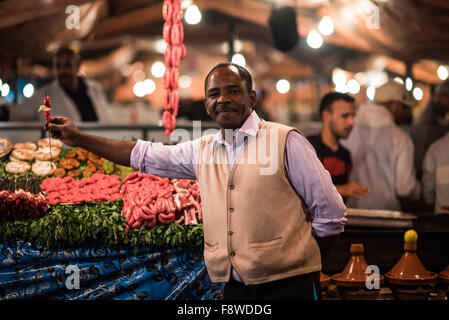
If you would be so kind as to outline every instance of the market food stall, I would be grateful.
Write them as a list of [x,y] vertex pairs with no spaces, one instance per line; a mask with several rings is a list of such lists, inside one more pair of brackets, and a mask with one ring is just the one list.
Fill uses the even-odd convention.
[[[115,164],[79,148],[72,148],[53,150],[51,164],[47,167],[47,160],[38,160],[48,138],[37,142],[13,143],[3,138],[0,172],[1,189],[0,196],[0,299],[46,298],[56,299],[218,299],[221,295],[221,285],[210,283],[202,256],[202,239],[203,235],[200,197],[198,187],[195,181],[158,178]],[[52,146],[59,145],[57,140],[51,139]],[[31,170],[38,165],[42,166],[41,170]]]

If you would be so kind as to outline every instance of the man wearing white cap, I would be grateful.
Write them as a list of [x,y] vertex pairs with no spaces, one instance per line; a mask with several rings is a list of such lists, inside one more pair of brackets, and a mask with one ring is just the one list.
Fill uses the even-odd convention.
[[341,140],[342,144],[350,150],[353,162],[353,168],[351,179],[371,189],[371,193],[362,199],[350,198],[346,206],[354,208],[397,210],[401,209],[400,198],[409,198],[414,201],[419,200],[420,192],[420,183],[416,180],[413,160],[414,152],[413,143],[409,135],[397,126],[410,120],[411,107],[415,104],[402,84],[390,81],[377,89],[374,98],[374,103],[362,105],[355,118],[355,125],[347,140]]

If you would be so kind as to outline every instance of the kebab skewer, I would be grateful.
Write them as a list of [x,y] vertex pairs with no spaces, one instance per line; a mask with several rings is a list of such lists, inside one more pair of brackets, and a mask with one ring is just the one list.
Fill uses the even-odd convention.
[[[44,105],[42,105],[40,106],[38,111],[44,111],[44,114],[46,118],[46,124],[47,126],[50,122],[51,118],[51,114],[50,114],[52,105],[51,107],[50,97],[46,94],[45,93],[44,101]],[[53,159],[51,152],[51,137],[50,128],[49,130],[49,138],[50,155],[50,159]]]

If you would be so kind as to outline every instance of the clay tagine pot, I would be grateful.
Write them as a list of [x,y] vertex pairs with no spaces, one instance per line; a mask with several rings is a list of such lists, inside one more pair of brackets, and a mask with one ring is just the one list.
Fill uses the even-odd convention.
[[422,264],[416,253],[417,249],[417,242],[418,234],[413,230],[408,230],[404,236],[404,253],[397,263],[385,276],[395,299],[400,300],[427,300],[436,282],[437,274],[426,270]]
[[327,294],[328,287],[331,282],[331,277],[321,272],[320,273],[320,285],[321,297],[324,298]]
[[449,299],[449,264],[448,266],[444,271],[440,272],[439,277],[439,278],[443,284],[443,288],[446,293],[446,297]]
[[327,275],[320,272],[320,286],[322,290],[324,290],[328,287],[331,282],[331,277]]
[[[380,290],[379,288],[367,288],[367,282],[371,284],[371,273],[366,273],[368,265],[363,255],[364,251],[364,244],[356,243],[351,245],[350,250],[351,256],[349,261],[344,269],[341,273],[333,275],[331,278],[336,285],[342,299],[345,300],[376,300]],[[379,287],[384,281],[384,277],[379,274]]]

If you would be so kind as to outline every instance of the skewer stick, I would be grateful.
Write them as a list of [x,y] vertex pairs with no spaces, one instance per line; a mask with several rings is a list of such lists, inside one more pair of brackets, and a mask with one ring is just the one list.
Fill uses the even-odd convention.
[[[50,132],[51,130],[49,126],[48,134],[49,138],[47,139],[49,139],[50,155],[50,162],[52,162],[52,154],[51,139],[51,132]],[[45,89],[44,96],[45,94],[44,101],[47,96],[47,93]]]

